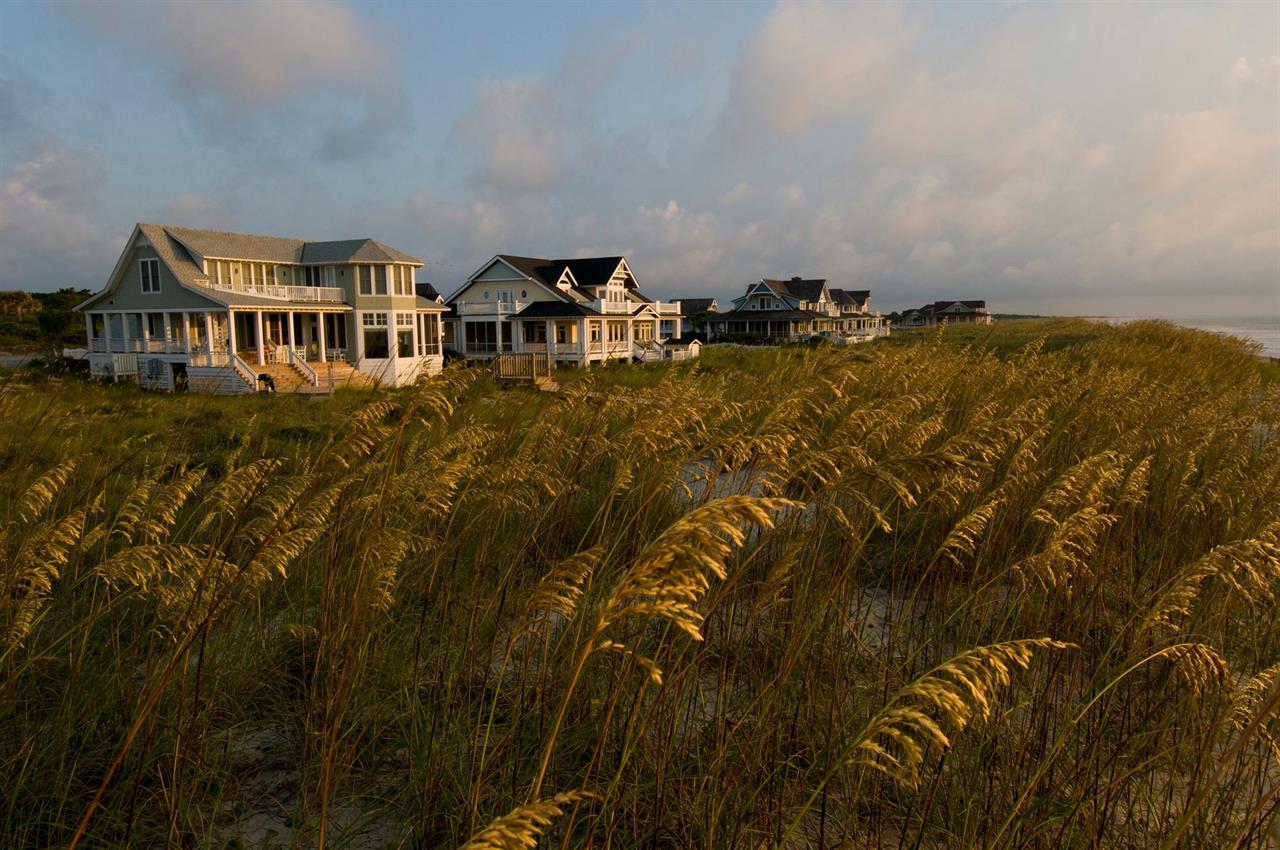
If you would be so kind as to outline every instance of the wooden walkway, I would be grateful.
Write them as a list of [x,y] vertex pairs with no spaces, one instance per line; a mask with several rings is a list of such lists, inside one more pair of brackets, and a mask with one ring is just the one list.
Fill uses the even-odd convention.
[[547,353],[531,353],[501,354],[494,358],[492,367],[494,379],[503,384],[529,384],[545,391],[558,391],[558,385],[552,378],[552,361]]

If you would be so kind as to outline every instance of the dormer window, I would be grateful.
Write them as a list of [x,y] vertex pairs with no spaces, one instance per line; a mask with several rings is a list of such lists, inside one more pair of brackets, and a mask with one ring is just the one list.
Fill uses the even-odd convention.
[[145,294],[159,294],[161,290],[158,259],[142,259],[140,263],[141,291]]

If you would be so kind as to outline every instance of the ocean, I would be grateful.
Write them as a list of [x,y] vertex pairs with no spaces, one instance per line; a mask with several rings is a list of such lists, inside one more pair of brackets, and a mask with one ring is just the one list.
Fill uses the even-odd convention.
[[[1265,356],[1280,358],[1280,317],[1272,318],[1248,317],[1208,317],[1206,318],[1169,318],[1165,320],[1184,326],[1241,338],[1259,343]],[[1163,317],[1127,317],[1109,319],[1113,324],[1144,318],[1165,318]]]

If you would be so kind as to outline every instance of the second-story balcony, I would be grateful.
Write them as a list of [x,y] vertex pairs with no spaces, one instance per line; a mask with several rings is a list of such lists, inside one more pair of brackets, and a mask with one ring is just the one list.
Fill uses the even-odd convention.
[[680,315],[680,306],[678,302],[659,302],[653,302],[652,306],[659,315]]
[[264,284],[241,284],[212,281],[206,284],[211,289],[244,294],[260,297],[290,301],[343,303],[345,298],[343,289],[338,287],[324,287]]
[[639,305],[635,303],[627,301],[617,301],[597,300],[589,305],[601,314],[621,314],[628,315],[634,311]]
[[496,300],[498,301],[458,302],[456,305],[459,315],[494,315],[509,316],[519,312],[528,306],[528,302],[520,301]]

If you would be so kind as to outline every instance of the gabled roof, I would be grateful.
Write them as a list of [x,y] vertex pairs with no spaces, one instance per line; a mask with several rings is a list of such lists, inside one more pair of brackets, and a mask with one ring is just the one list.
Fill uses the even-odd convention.
[[794,275],[790,280],[762,279],[762,282],[779,295],[786,295],[805,301],[816,301],[821,300],[822,292],[826,285],[826,279],[804,279]]
[[738,320],[793,320],[828,319],[833,317],[810,310],[791,310],[787,309],[775,310],[734,310],[713,315],[713,321]]
[[434,301],[438,301],[442,300],[440,293],[436,289],[430,282],[417,282],[415,286],[416,295]]
[[680,306],[680,314],[683,316],[692,316],[716,311],[718,305],[715,298],[683,298],[679,300]]
[[[246,250],[250,248],[263,253],[244,257],[265,262],[298,262],[292,259],[284,259],[289,250],[301,251],[302,242],[297,240],[210,231],[138,222],[106,287],[76,307],[82,310],[111,293],[121,270],[120,264],[133,248],[140,232],[181,286],[214,303],[234,307],[252,307],[279,308],[282,303],[280,299],[260,297],[249,294],[209,288],[207,276],[190,251],[195,251],[203,256],[220,256],[211,250]],[[350,305],[335,303],[315,303],[318,310],[351,310]]]
[[870,290],[862,290],[852,291],[848,290],[832,288],[828,290],[834,302],[839,305],[844,305],[862,308],[866,303],[870,295]]
[[[594,301],[595,295],[589,289],[606,285],[625,259],[621,256],[565,259],[551,259],[505,254],[498,254],[469,278],[463,289],[496,260],[500,260],[524,276],[547,287],[565,300]],[[651,300],[638,292],[633,275],[629,286],[642,302]],[[570,288],[568,293],[558,285],[566,273]],[[457,296],[460,288],[450,299]]]
[[147,225],[162,229],[182,245],[203,257],[299,264],[362,262],[401,262],[421,265],[421,261],[370,238],[332,241],[309,242],[298,239],[160,225]]
[[577,303],[569,302],[542,301],[531,303],[515,315],[515,319],[540,318],[565,318],[596,317],[601,315],[594,310]]

